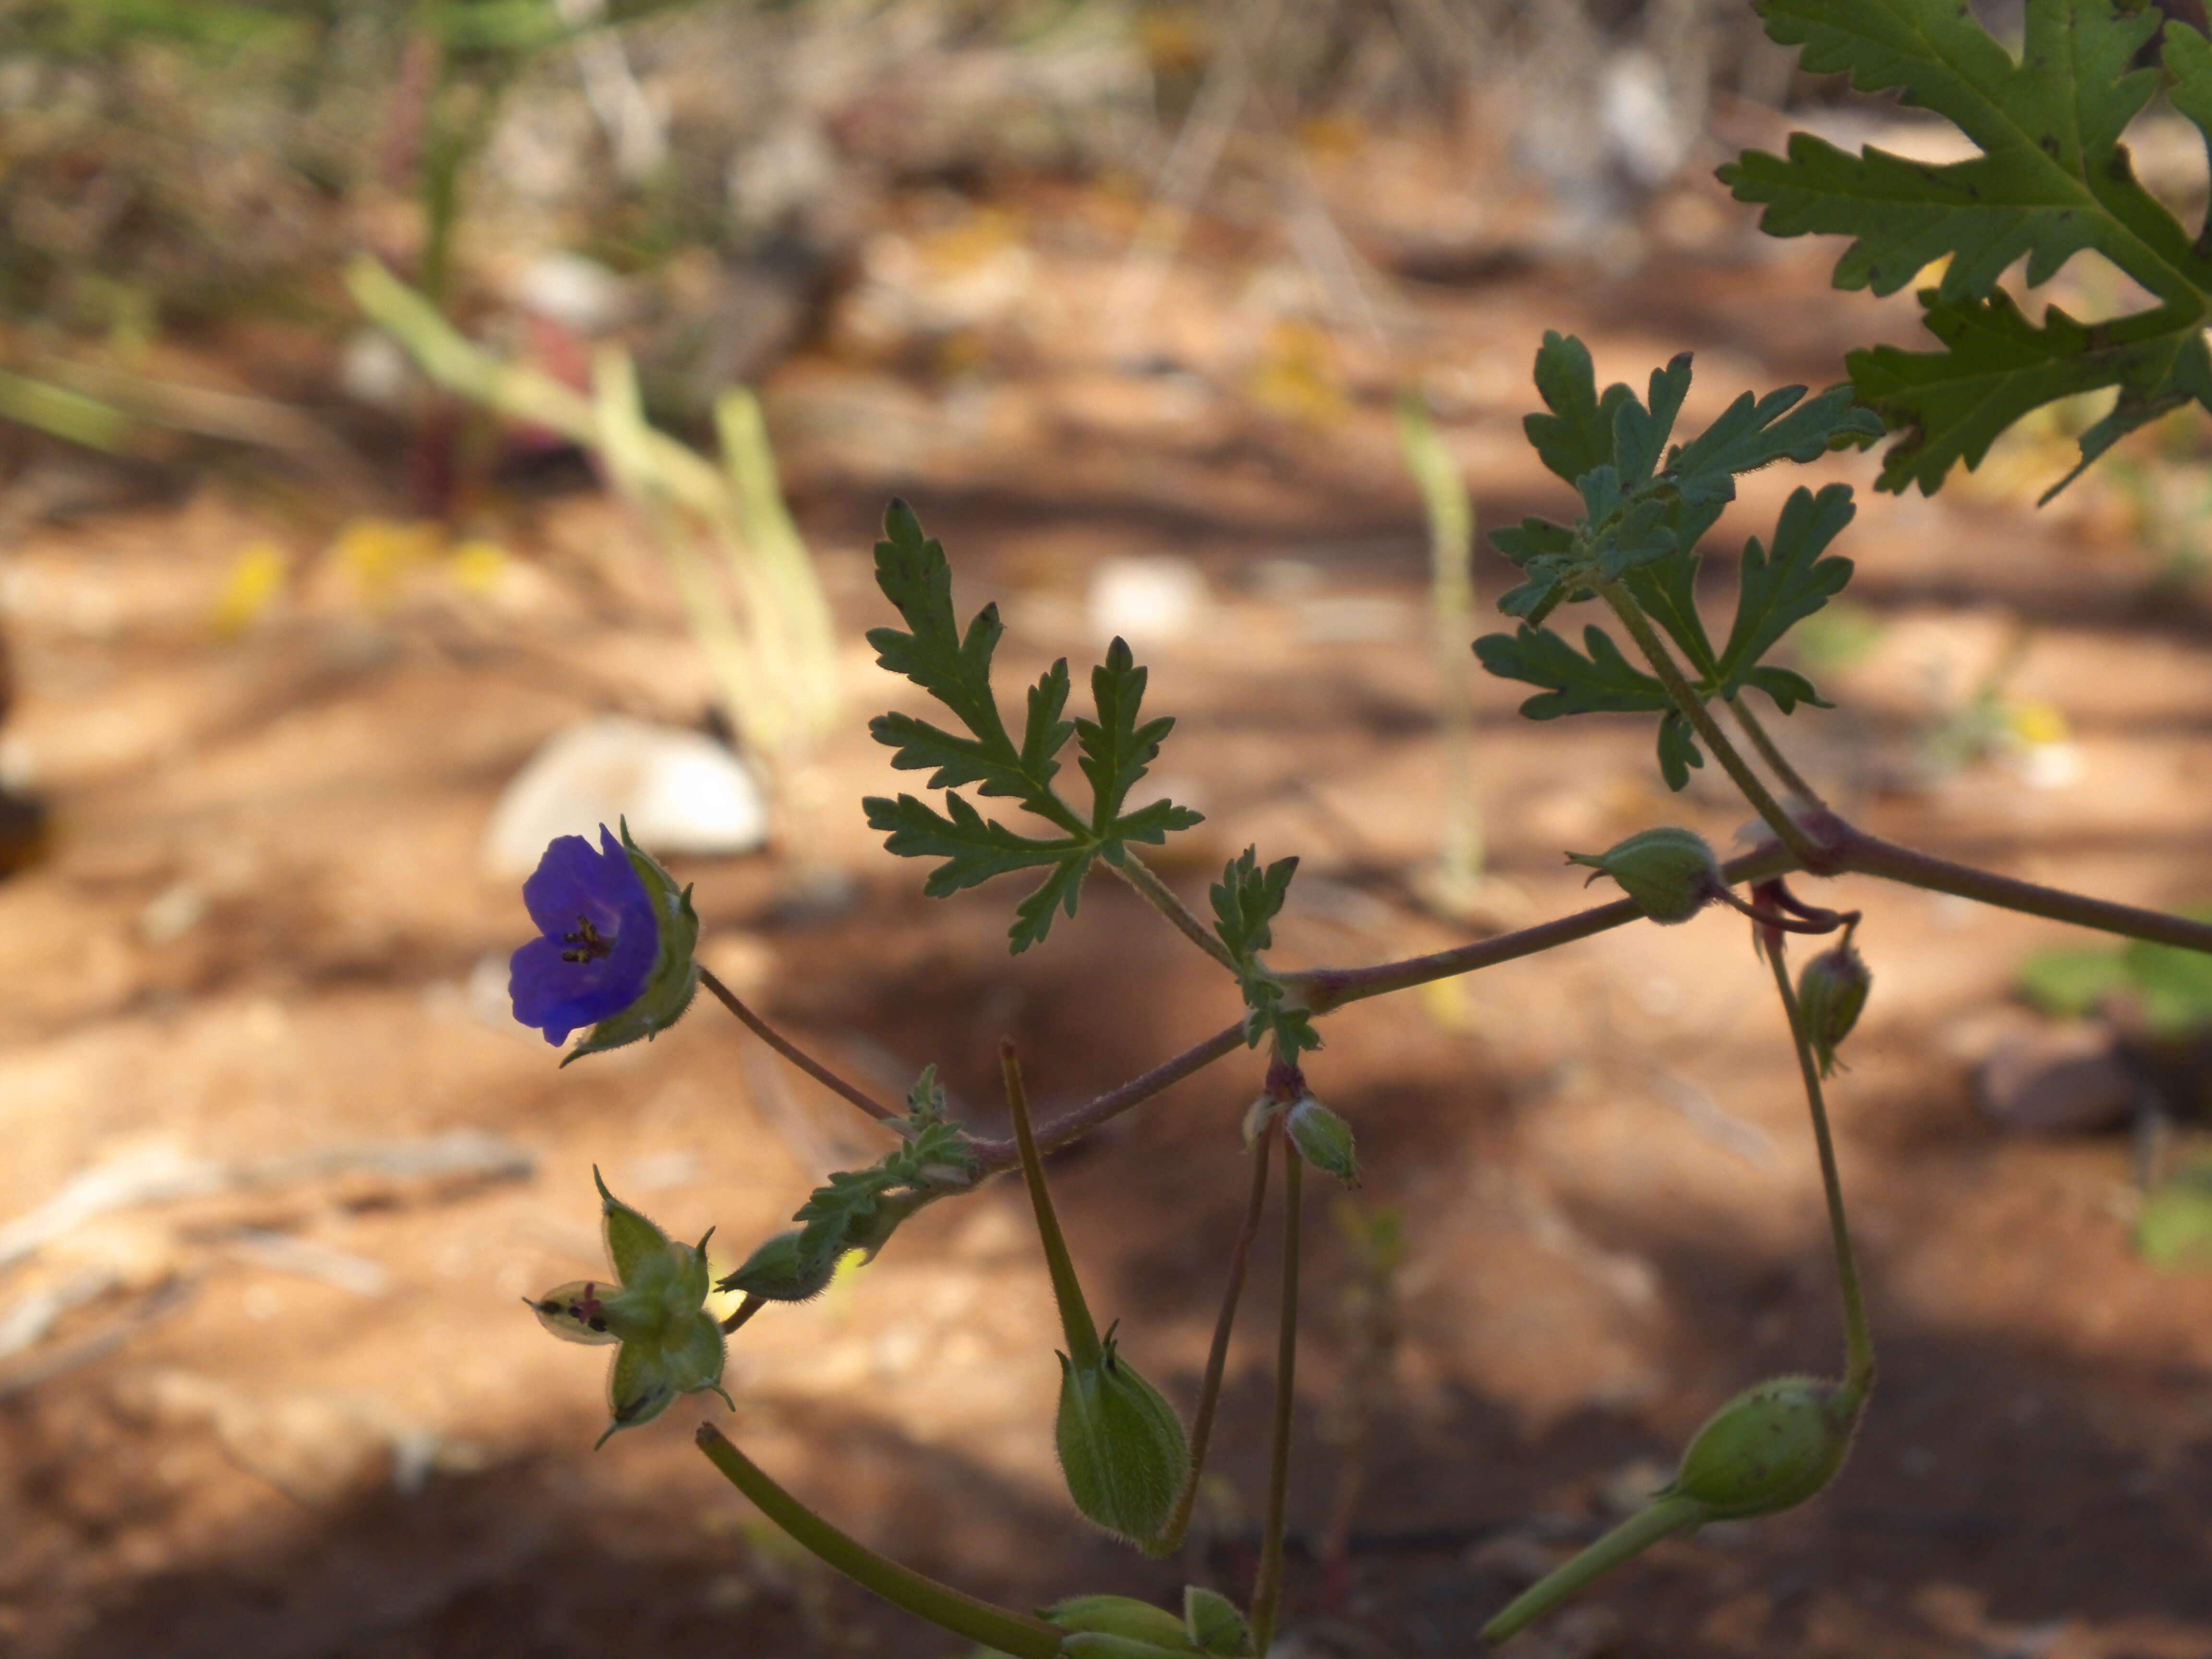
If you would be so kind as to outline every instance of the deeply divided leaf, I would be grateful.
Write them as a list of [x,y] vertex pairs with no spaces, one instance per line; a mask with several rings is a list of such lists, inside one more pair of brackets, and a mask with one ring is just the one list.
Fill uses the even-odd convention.
[[[1903,437],[1887,457],[1880,487],[1934,493],[1954,461],[1976,465],[1996,435],[2027,412],[2079,392],[2118,387],[2118,407],[2081,439],[2084,465],[2128,429],[2188,400],[2212,406],[2212,373],[2200,333],[2212,311],[2212,240],[2191,234],[2136,179],[2122,133],[2157,89],[2160,73],[2136,62],[2162,25],[2160,10],[2139,0],[2027,0],[2023,50],[2016,60],[1957,0],[1758,0],[1772,38],[1802,49],[1802,67],[1816,73],[1845,73],[1861,92],[1891,92],[1950,118],[1979,152],[1954,163],[1920,162],[1868,147],[1855,156],[1807,133],[1792,136],[1784,157],[1752,151],[1721,173],[1739,199],[1765,204],[1761,227],[1774,235],[1838,234],[1851,239],[1834,270],[1837,286],[1890,294],[1940,263],[1938,283],[1921,295],[1927,325],[1945,349],[1930,354],[1878,348],[1848,360],[1855,389]],[[2036,326],[1996,285],[2002,272],[2024,257],[2027,283],[2039,285],[2081,251],[2102,253],[2152,296],[2148,307],[2103,323],[2083,325],[2051,308]],[[2175,109],[2212,131],[2212,44],[2185,23],[2166,22],[2161,46]]]
[[1257,952],[1271,948],[1273,920],[1281,909],[1298,862],[1293,856],[1261,867],[1257,862],[1255,847],[1249,847],[1225,866],[1222,881],[1210,886],[1209,894],[1219,936],[1237,961],[1249,963]]
[[[1071,681],[1066,659],[1054,663],[1028,691],[1018,745],[1003,724],[990,684],[991,660],[1004,629],[988,605],[961,633],[952,608],[950,568],[939,543],[925,537],[910,508],[894,501],[876,551],[878,581],[908,626],[872,629],[867,636],[884,667],[908,677],[953,713],[969,733],[964,737],[908,714],[889,713],[871,722],[872,735],[892,750],[895,769],[929,771],[928,787],[946,791],[942,813],[909,793],[864,801],[870,826],[885,833],[887,849],[897,855],[939,859],[924,890],[939,897],[1003,874],[1042,867],[1046,880],[1018,904],[1009,941],[1017,953],[1046,937],[1055,915],[1074,915],[1084,877],[1097,857],[1120,862],[1128,842],[1158,844],[1169,833],[1200,823],[1200,814],[1163,799],[1127,812],[1122,808],[1173,726],[1171,719],[1139,720],[1147,675],[1118,638],[1091,678],[1097,719],[1065,719]],[[1088,820],[1062,801],[1053,787],[1060,750],[1075,737],[1093,795]],[[972,784],[981,796],[1012,797],[1058,834],[1027,836],[984,815],[956,791]]]
[[1848,583],[1855,568],[1850,559],[1825,555],[1825,549],[1856,514],[1850,488],[1836,483],[1816,494],[1801,488],[1790,495],[1777,526],[1771,555],[1754,537],[1746,546],[1740,570],[1738,611],[1722,657],[1719,696],[1733,696],[1765,653],[1796,624],[1823,605]]
[[1490,672],[1547,689],[1522,703],[1520,712],[1528,719],[1543,720],[1591,712],[1656,712],[1673,708],[1662,682],[1630,665],[1609,636],[1594,625],[1584,629],[1585,655],[1553,631],[1523,627],[1516,635],[1490,635],[1474,641],[1474,653]]

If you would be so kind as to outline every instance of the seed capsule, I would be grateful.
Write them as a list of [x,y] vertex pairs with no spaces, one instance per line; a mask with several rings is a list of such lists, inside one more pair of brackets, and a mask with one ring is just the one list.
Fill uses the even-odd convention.
[[1103,1594],[1070,1598],[1041,1611],[1041,1615],[1049,1623],[1073,1634],[1103,1636],[1146,1645],[1149,1649],[1186,1654],[1197,1651],[1186,1633],[1185,1622],[1164,1607],[1125,1596]]
[[1083,1365],[1061,1356],[1062,1382],[1056,1425],[1056,1444],[1070,1494],[1079,1509],[1095,1523],[1146,1549],[1164,1531],[1188,1473],[1189,1454],[1182,1422],[1156,1389],[1118,1356],[1111,1331],[1101,1340],[1097,1361]]
[[1748,1389],[1717,1410],[1694,1437],[1684,1455],[1676,1480],[1661,1496],[1686,1498],[1704,1507],[1706,1519],[1735,1519],[1767,1515],[1793,1507],[1816,1494],[1832,1480],[1847,1457],[1862,1404],[1835,1382],[1797,1375],[1771,1379]]
[[1635,834],[1602,854],[1567,854],[1568,862],[1585,866],[1612,877],[1649,919],[1664,926],[1685,922],[1725,890],[1717,862],[1708,843],[1692,830],[1677,827],[1661,827]]
[[1802,972],[1797,992],[1801,1012],[1823,1078],[1832,1073],[1837,1049],[1856,1024],[1865,1005],[1870,988],[1871,972],[1851,941],[1849,930],[1840,944],[1809,960]]
[[1286,1118],[1287,1133],[1299,1156],[1310,1166],[1337,1177],[1347,1186],[1357,1186],[1358,1172],[1352,1132],[1344,1119],[1309,1094],[1294,1102]]

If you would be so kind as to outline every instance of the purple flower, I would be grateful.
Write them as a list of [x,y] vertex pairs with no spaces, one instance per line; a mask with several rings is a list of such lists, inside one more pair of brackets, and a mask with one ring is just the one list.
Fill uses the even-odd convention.
[[543,1030],[549,1042],[558,1046],[577,1027],[596,1024],[635,1003],[646,990],[659,953],[659,923],[645,882],[625,849],[602,824],[599,850],[583,836],[566,836],[551,841],[537,870],[523,886],[525,906],[544,935],[520,946],[511,957],[509,993],[518,1022]]

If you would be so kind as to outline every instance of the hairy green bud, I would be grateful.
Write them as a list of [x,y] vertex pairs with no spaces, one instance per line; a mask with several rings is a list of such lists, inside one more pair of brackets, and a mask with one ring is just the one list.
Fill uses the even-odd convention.
[[[1070,1598],[1039,1611],[1045,1620],[1070,1633],[1107,1637],[1139,1644],[1146,1650],[1188,1654],[1199,1652],[1186,1632],[1185,1622],[1164,1607],[1126,1596],[1103,1594]],[[1063,1652],[1094,1650],[1072,1650],[1064,1646]]]
[[804,1302],[818,1295],[830,1285],[842,1250],[811,1251],[804,1247],[805,1229],[792,1229],[770,1237],[743,1264],[720,1282],[719,1289],[740,1291],[770,1301]]
[[1189,1453],[1183,1425],[1175,1410],[1153,1386],[1119,1357],[1111,1330],[1100,1340],[1098,1358],[1081,1364],[1061,1355],[1062,1382],[1056,1425],[1056,1445],[1071,1497],[1083,1514],[1097,1524],[1149,1550],[1164,1529],[1189,1472]]
[[1229,1599],[1212,1590],[1193,1584],[1186,1587],[1184,1626],[1190,1640],[1200,1652],[1223,1659],[1243,1659],[1253,1653],[1253,1637],[1244,1617]]
[[1310,1166],[1337,1177],[1349,1188],[1358,1185],[1358,1172],[1352,1132],[1344,1119],[1310,1095],[1303,1095],[1291,1105],[1286,1119],[1287,1133],[1298,1155]]
[[1802,1503],[1824,1488],[1839,1471],[1848,1455],[1863,1401],[1836,1382],[1802,1375],[1770,1379],[1747,1389],[1717,1411],[1693,1437],[1683,1457],[1675,1481],[1659,1496],[1687,1498],[1701,1507],[1705,1520],[1747,1518],[1776,1513]]
[[1832,1073],[1837,1049],[1856,1024],[1865,1005],[1871,985],[1871,971],[1856,949],[1848,929],[1838,945],[1809,960],[1802,973],[1797,990],[1801,1015],[1824,1078]]
[[1694,831],[1680,827],[1661,827],[1632,835],[1602,854],[1567,854],[1568,863],[1585,866],[1613,878],[1650,920],[1664,926],[1685,922],[1725,890],[1718,864],[1710,845]]

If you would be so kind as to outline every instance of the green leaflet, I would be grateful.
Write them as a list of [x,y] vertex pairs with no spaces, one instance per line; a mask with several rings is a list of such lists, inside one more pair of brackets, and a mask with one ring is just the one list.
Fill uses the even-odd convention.
[[[1834,270],[1837,287],[1892,294],[1937,259],[1948,261],[1939,285],[1919,295],[1942,351],[1915,353],[1885,346],[1852,354],[1847,362],[1855,390],[1901,438],[1887,454],[1880,488],[1934,494],[1955,461],[1975,466],[1997,435],[2031,410],[2081,392],[2118,387],[2117,406],[2081,440],[2084,467],[2124,433],[2189,400],[2212,407],[2212,368],[2201,332],[2212,310],[2212,242],[2191,235],[2136,179],[2121,134],[2159,87],[2158,71],[2130,67],[2137,52],[2160,30],[2160,13],[2134,0],[2027,0],[2024,52],[2018,62],[1954,0],[1759,0],[1772,39],[1802,48],[1802,67],[1818,73],[1847,72],[1862,92],[1893,91],[1951,119],[1983,153],[1952,164],[1918,163],[1869,148],[1855,157],[1808,134],[1792,135],[1784,157],[1750,151],[1720,173],[1739,199],[1766,205],[1761,228],[1777,236],[1831,233],[1852,238]],[[2030,286],[2046,281],[2076,252],[2099,252],[2148,290],[2157,303],[2131,314],[2085,325],[2052,307],[2037,326],[1996,284],[2002,270],[2024,256]],[[2175,107],[2202,128],[2212,129],[2212,42],[2179,22],[2166,25],[2161,46]]]
[[1249,847],[1225,866],[1222,880],[1210,886],[1209,896],[1216,920],[1216,930],[1234,958],[1247,1009],[1244,1031],[1248,1048],[1272,1036],[1278,1054],[1286,1060],[1323,1045],[1307,1010],[1284,1006],[1285,988],[1260,960],[1258,953],[1272,945],[1272,921],[1281,910],[1298,861],[1294,856],[1261,867],[1255,847]]
[[1575,486],[1583,510],[1571,526],[1532,517],[1492,533],[1492,542],[1527,577],[1498,602],[1522,627],[1474,641],[1475,654],[1490,672],[1540,688],[1520,712],[1537,720],[1594,712],[1659,713],[1658,758],[1668,786],[1680,790],[1705,760],[1691,727],[1658,678],[1629,659],[1603,629],[1585,627],[1581,650],[1543,623],[1553,611],[1616,584],[1668,635],[1698,696],[1731,698],[1756,686],[1786,714],[1802,702],[1826,706],[1802,675],[1763,660],[1795,624],[1822,606],[1850,580],[1851,563],[1824,551],[1853,515],[1850,489],[1838,485],[1791,495],[1769,549],[1752,539],[1739,566],[1737,611],[1724,649],[1716,651],[1697,607],[1699,544],[1735,497],[1736,476],[1781,460],[1810,461],[1830,449],[1879,436],[1880,422],[1840,386],[1808,398],[1802,386],[1739,396],[1705,431],[1684,445],[1668,442],[1692,379],[1690,357],[1681,355],[1650,376],[1645,399],[1620,383],[1598,392],[1590,357],[1580,341],[1549,333],[1537,356],[1535,381],[1547,409],[1526,419],[1525,429],[1547,466]]
[[[994,606],[986,606],[963,632],[952,610],[950,566],[938,541],[926,538],[910,507],[894,501],[876,550],[878,583],[908,626],[870,630],[879,665],[915,682],[951,713],[966,736],[903,713],[884,714],[870,722],[872,736],[894,750],[895,769],[929,771],[928,788],[946,791],[943,812],[911,794],[865,799],[866,817],[894,854],[940,859],[925,882],[925,892],[940,897],[1002,874],[1042,868],[1045,880],[1018,904],[1009,944],[1016,954],[1046,937],[1056,914],[1075,915],[1083,879],[1097,858],[1119,862],[1128,842],[1159,844],[1170,832],[1200,823],[1200,814],[1160,799],[1127,813],[1122,809],[1174,724],[1170,718],[1139,720],[1147,674],[1118,638],[1090,678],[1097,719],[1064,719],[1071,680],[1065,659],[1056,663],[1028,690],[1019,742],[1007,731],[991,687],[992,660],[1004,630]],[[972,784],[980,796],[1007,797],[1060,833],[1042,837],[1024,834],[984,815],[957,790]],[[1054,787],[1060,752],[1073,735],[1093,796],[1087,818],[1063,802]]]

